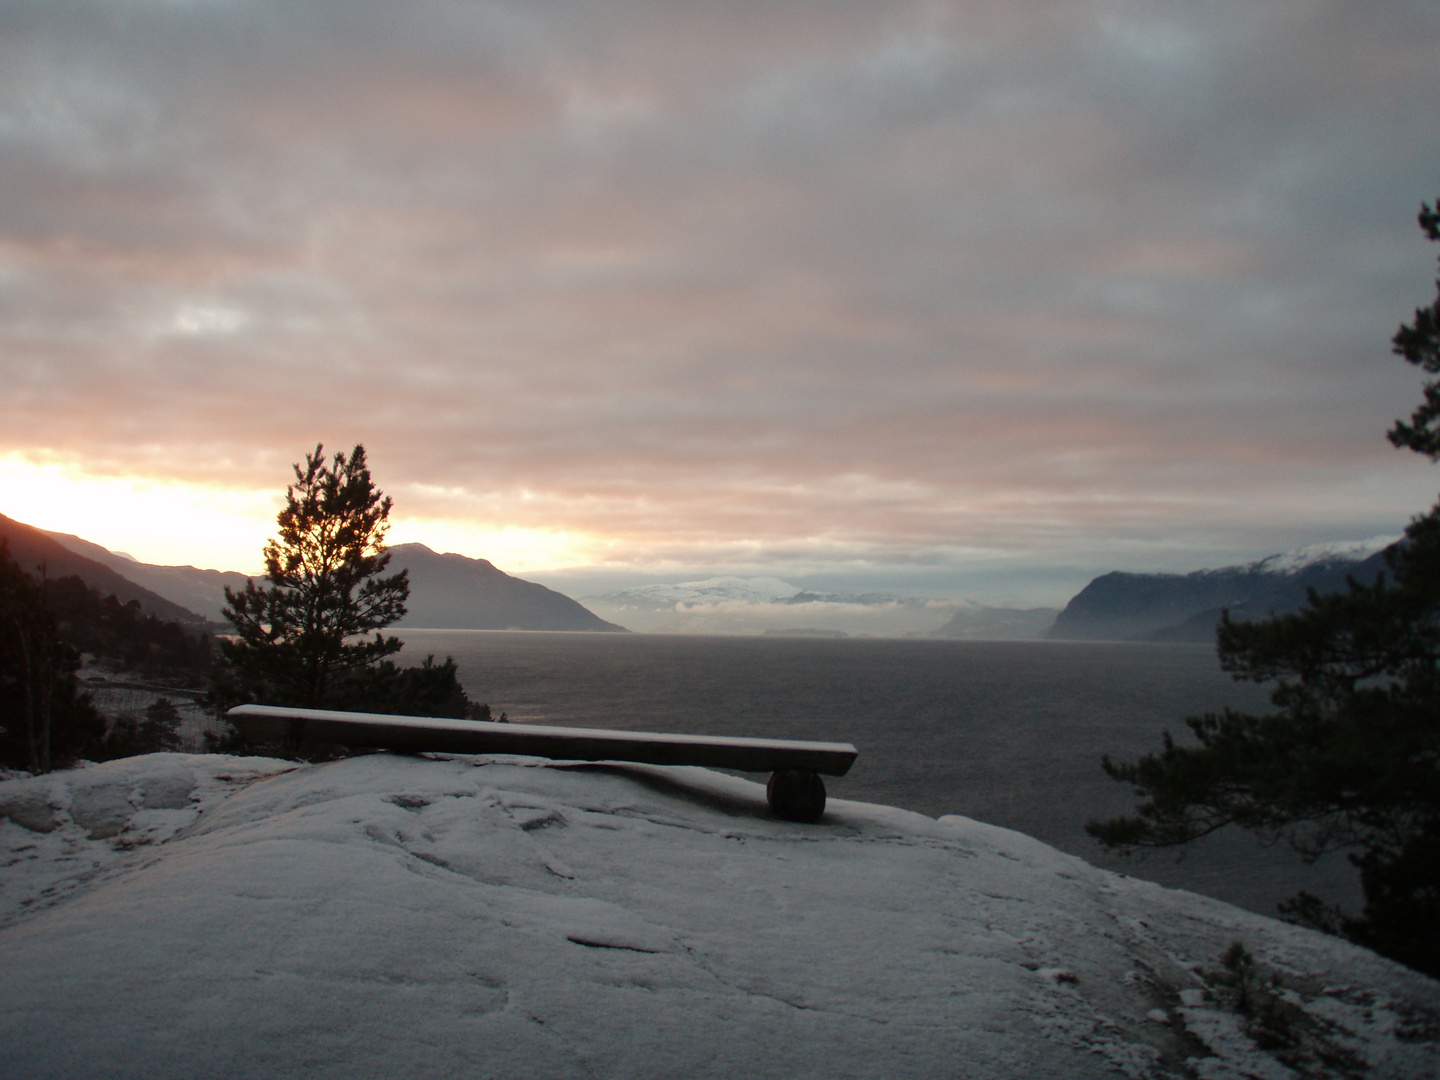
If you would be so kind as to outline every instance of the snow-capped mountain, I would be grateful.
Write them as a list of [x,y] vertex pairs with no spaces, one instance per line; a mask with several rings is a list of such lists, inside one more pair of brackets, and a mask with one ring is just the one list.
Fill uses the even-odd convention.
[[810,633],[900,637],[929,634],[943,625],[956,609],[952,602],[874,593],[836,593],[811,591],[774,577],[719,576],[701,580],[649,584],[582,598],[584,604],[602,617],[642,632],[709,634]]
[[1385,567],[1383,551],[1399,537],[1374,537],[1363,541],[1309,545],[1242,565],[1178,574],[1155,574],[1114,572],[1095,578],[1060,612],[1047,636],[1053,639],[1121,640],[1130,639],[1211,642],[1222,611],[1228,610],[1234,618],[1258,619],[1300,609],[1311,589],[1323,594],[1344,590],[1348,578],[1371,582]]
[[909,597],[876,592],[854,593],[817,592],[802,588],[777,578],[724,576],[678,583],[658,583],[582,598],[591,611],[643,632],[898,637],[926,636],[985,639],[1037,638],[1054,622],[1055,610],[994,608],[968,600]]
[[672,607],[677,604],[762,603],[790,600],[802,592],[801,588],[772,577],[743,578],[732,576],[721,576],[702,580],[669,584],[661,583],[639,586],[587,599],[602,599],[612,603]]
[[1399,534],[1376,536],[1357,541],[1318,543],[1299,547],[1264,558],[1249,565],[1252,571],[1262,573],[1296,573],[1316,564],[1361,562],[1381,552],[1401,539]]

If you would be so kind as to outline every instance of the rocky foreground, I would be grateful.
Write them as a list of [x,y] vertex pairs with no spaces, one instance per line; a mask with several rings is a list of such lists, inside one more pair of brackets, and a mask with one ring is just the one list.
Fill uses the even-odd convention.
[[759,784],[698,769],[564,765],[519,758],[364,757],[318,766],[257,758],[163,754],[0,783],[0,1051],[4,1077],[845,1077],[1419,1077],[1440,1075],[1440,984],[1344,943],[1208,900],[1102,871],[1017,833],[958,817],[930,818],[881,806],[835,801],[819,826],[771,819]]

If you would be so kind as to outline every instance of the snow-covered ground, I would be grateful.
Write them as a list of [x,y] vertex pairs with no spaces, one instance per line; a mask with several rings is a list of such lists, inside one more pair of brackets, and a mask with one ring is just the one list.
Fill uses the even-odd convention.
[[[1019,834],[953,816],[937,820],[885,807],[834,800],[823,824],[798,826],[769,817],[759,784],[697,769],[561,765],[519,758],[369,756],[316,766],[256,758],[160,754],[0,785],[0,1075],[7,1077],[527,1077],[923,1077],[1440,1076],[1440,985],[1349,945],[1199,897],[1104,872]],[[1236,939],[1258,962],[1248,1014],[1236,1008],[1236,993],[1204,982]]]

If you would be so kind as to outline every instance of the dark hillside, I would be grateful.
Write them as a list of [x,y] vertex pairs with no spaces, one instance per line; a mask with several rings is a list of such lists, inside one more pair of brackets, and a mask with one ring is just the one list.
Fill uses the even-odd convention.
[[213,640],[201,627],[158,618],[144,612],[138,601],[121,602],[114,594],[106,595],[74,575],[61,578],[47,577],[41,588],[62,640],[79,652],[92,655],[104,665],[182,686],[203,687],[209,683],[214,661]]
[[[505,574],[488,561],[454,554],[440,554],[419,543],[392,546],[391,572],[408,569],[411,588],[407,615],[397,626],[448,629],[529,630],[623,632],[624,628],[603,620],[574,600],[543,586]],[[246,575],[182,566],[159,566],[134,562],[90,542],[65,533],[37,534],[67,550],[64,558],[94,563],[120,577],[134,576],[130,586],[149,590],[215,622],[220,622],[226,585],[237,592],[245,587]],[[109,585],[99,585],[84,573],[68,569],[105,591],[118,591]],[[257,584],[265,587],[264,575],[256,575]],[[58,566],[63,558],[55,557],[51,563]]]
[[441,629],[468,629],[626,632],[624,628],[601,619],[576,601],[541,585],[510,576],[483,559],[473,559],[453,553],[440,554],[419,543],[409,543],[392,546],[391,570],[408,569],[411,588],[407,614],[397,625]]
[[1265,570],[1262,564],[1199,571],[1184,575],[1113,572],[1094,579],[1061,611],[1047,637],[1068,640],[1144,640],[1212,642],[1221,611],[1228,609],[1234,619],[1255,619],[1300,609],[1310,588],[1322,594],[1343,591],[1348,577],[1371,583],[1385,568],[1384,554],[1379,552],[1362,561],[1325,558],[1290,572]]
[[77,536],[54,532],[46,533],[73,552],[108,567],[139,585],[213,622],[223,622],[224,588],[228,586],[235,591],[243,590],[248,577],[241,573],[198,568],[191,566],[167,566],[136,562]]
[[163,620],[202,626],[206,621],[194,612],[134,582],[107,566],[72,551],[44,532],[0,514],[0,537],[7,539],[11,555],[24,570],[36,577],[54,578],[77,577],[103,595],[113,594],[122,603],[137,601],[143,613]]

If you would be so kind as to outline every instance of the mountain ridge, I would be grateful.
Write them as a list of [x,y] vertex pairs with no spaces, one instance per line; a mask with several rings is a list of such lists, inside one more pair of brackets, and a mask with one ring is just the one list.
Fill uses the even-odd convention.
[[46,531],[46,535],[72,551],[103,565],[120,575],[199,614],[213,623],[224,622],[220,614],[225,586],[235,590],[243,589],[250,576],[239,572],[197,568],[191,565],[166,565],[145,563],[123,553],[116,552],[72,534]]
[[454,553],[437,553],[421,543],[406,543],[391,547],[391,569],[408,569],[411,581],[411,595],[406,616],[397,622],[396,627],[441,629],[526,630],[601,632],[628,632],[623,626],[606,621],[575,600],[545,586],[510,576],[485,559],[475,559]]
[[51,577],[77,576],[104,594],[113,594],[123,603],[137,601],[145,613],[166,620],[194,626],[207,623],[205,617],[186,606],[121,574],[106,564],[70,548],[53,535],[0,514],[0,536],[7,540],[11,555],[30,574],[43,567],[43,575]]
[[1301,609],[1311,590],[1323,594],[1342,591],[1350,578],[1369,584],[1386,569],[1385,548],[1367,555],[1377,541],[1363,541],[1355,545],[1313,545],[1249,563],[1182,574],[1141,573],[1114,571],[1094,578],[1061,610],[1045,637],[1051,640],[1131,640],[1212,643],[1223,610],[1240,620],[1256,620]]
[[899,638],[918,637],[1006,640],[1038,638],[1054,620],[1056,609],[993,608],[970,601],[952,601],[879,592],[829,592],[798,586],[774,577],[721,576],[675,583],[657,582],[584,597],[584,602],[606,617],[619,619],[643,632],[706,634],[792,636],[799,630],[851,636]]
[[[410,573],[411,592],[406,615],[394,625],[400,628],[627,632],[624,627],[605,621],[574,600],[544,586],[508,575],[488,561],[450,553],[440,554],[418,542],[391,546],[391,572],[406,569]],[[144,610],[167,619],[196,624],[223,622],[224,588],[243,589],[249,579],[261,580],[263,575],[143,563],[73,535],[36,529],[0,515],[0,536],[6,528],[25,539],[22,563],[29,570],[39,561],[48,561],[52,575],[75,574],[103,592],[114,592],[123,601],[139,599]]]
[[947,624],[930,633],[930,637],[966,640],[1032,640],[1044,637],[1058,615],[1057,609],[1044,607],[1021,609],[974,604],[958,609]]

